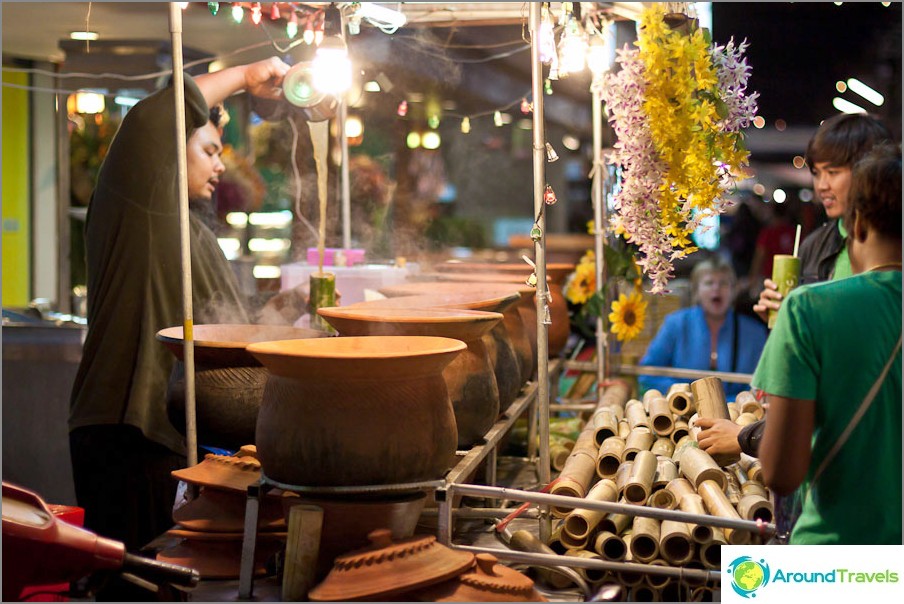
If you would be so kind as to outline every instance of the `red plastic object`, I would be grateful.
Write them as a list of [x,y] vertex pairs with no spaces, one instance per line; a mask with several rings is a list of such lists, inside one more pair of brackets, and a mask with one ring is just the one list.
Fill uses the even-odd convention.
[[[54,584],[30,586],[26,587],[20,592],[19,600],[34,602],[64,602],[70,599],[63,594],[70,588],[69,582]],[[48,507],[55,517],[70,524],[81,527],[84,523],[84,509],[80,507],[55,504],[48,504]]]
[[[4,601],[26,598],[28,592],[67,590],[69,582],[103,569],[121,569],[125,556],[125,549],[122,543],[101,537],[62,519],[37,494],[3,481],[2,488],[2,530],[3,576],[2,595]],[[62,517],[81,523],[85,519],[83,510],[69,506],[53,506]],[[29,601],[40,601],[36,595]]]

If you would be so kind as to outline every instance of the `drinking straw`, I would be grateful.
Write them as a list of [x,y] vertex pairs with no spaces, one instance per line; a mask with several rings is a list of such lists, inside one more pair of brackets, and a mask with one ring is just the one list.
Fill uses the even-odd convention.
[[799,223],[796,228],[796,232],[793,251],[793,256],[796,257],[798,256],[798,252],[801,230],[801,226]]

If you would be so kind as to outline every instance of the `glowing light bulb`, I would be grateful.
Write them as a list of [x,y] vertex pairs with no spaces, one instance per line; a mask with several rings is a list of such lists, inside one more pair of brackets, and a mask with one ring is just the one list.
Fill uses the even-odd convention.
[[439,115],[433,114],[429,116],[427,121],[428,125],[431,129],[435,129],[439,126],[440,122]]
[[497,110],[494,114],[494,122],[495,126],[500,127],[503,125],[503,121],[502,117],[501,112]]
[[314,45],[320,46],[324,39],[324,31],[322,27],[314,30]]
[[465,134],[469,134],[471,130],[471,126],[469,117],[465,117],[462,119],[461,126],[461,132]]
[[531,105],[527,100],[526,98],[522,98],[521,104],[520,105],[520,109],[522,113],[526,115],[530,113],[532,109]]
[[243,19],[244,13],[243,9],[240,4],[234,3],[232,7],[231,13],[233,20],[237,23],[241,23]]
[[315,37],[312,25],[309,20],[305,27],[302,38],[305,44],[312,45]]
[[335,95],[343,94],[350,88],[352,77],[351,62],[348,55],[348,50],[344,41],[339,36],[330,36],[323,41],[317,50],[312,64],[313,78],[313,83],[316,89],[322,92]]
[[208,8],[212,15],[216,16],[219,10],[219,2],[208,2],[207,4]]
[[262,18],[262,14],[261,7],[260,3],[255,3],[252,8],[252,21],[255,25],[259,25]]
[[406,117],[408,110],[408,104],[406,100],[402,100],[399,104],[397,110],[397,114],[401,117]]
[[281,18],[281,14],[277,2],[273,2],[271,6],[270,15],[270,20],[277,20]]
[[556,195],[551,186],[552,185],[547,184],[545,188],[543,197],[545,204],[549,205],[553,205],[557,203],[557,199]]
[[296,13],[293,10],[288,21],[286,25],[286,32],[288,37],[293,39],[297,36],[298,30],[298,26]]

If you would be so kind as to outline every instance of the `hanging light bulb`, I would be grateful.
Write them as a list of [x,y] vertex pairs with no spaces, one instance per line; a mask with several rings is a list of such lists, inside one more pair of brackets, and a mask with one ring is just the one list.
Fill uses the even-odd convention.
[[552,84],[551,86],[551,81],[548,77],[544,83],[544,93],[547,95],[552,95],[553,93]]
[[541,21],[538,35],[539,39],[539,50],[541,63],[548,64],[556,54],[556,50],[554,34],[554,24],[548,7],[545,3],[541,9]]
[[286,33],[289,38],[293,39],[297,36],[298,30],[297,16],[294,10],[292,11],[286,25]]
[[270,15],[270,20],[277,20],[281,18],[279,7],[277,2],[273,2],[271,6]]
[[397,114],[401,117],[406,117],[408,110],[408,104],[406,100],[402,100],[399,104],[397,108]]
[[588,45],[584,31],[579,21],[575,18],[571,17],[566,24],[565,29],[559,44],[559,76],[565,76],[571,73],[576,73],[580,71],[584,68]]
[[500,127],[503,125],[503,121],[502,117],[501,112],[497,110],[494,114],[494,123],[496,127]]
[[313,85],[321,92],[336,95],[344,94],[351,87],[352,73],[351,62],[348,55],[348,49],[344,40],[338,36],[330,36],[323,39],[317,50],[312,64],[313,78]]
[[556,195],[551,186],[552,185],[547,184],[545,188],[543,197],[545,204],[549,205],[553,205],[557,203],[557,199]]
[[260,3],[255,3],[252,8],[252,21],[255,25],[259,25],[261,21],[262,17],[262,9]]
[[216,16],[219,10],[219,2],[208,2],[207,4],[208,8],[212,15]]
[[435,129],[439,126],[440,122],[439,116],[435,114],[431,114],[427,120],[428,125],[431,129]]
[[319,27],[315,28],[314,33],[314,45],[320,46],[324,39],[324,33],[323,24],[321,23]]
[[599,35],[595,35],[591,37],[586,57],[587,65],[593,75],[598,77],[608,70],[610,66],[608,53],[608,49],[603,38]]
[[546,151],[547,161],[550,163],[557,161],[559,157],[556,152],[552,145],[548,142],[546,142],[545,147]]
[[520,109],[522,113],[526,115],[530,113],[532,110],[531,104],[528,102],[526,98],[522,98],[521,104],[520,105]]
[[470,119],[467,116],[462,119],[461,126],[461,132],[465,134],[470,133],[471,129]]
[[306,23],[302,38],[305,44],[310,45],[314,43],[315,36],[311,19],[307,19]]
[[238,3],[233,3],[231,14],[233,19],[237,23],[241,23],[243,19],[244,13],[242,6]]

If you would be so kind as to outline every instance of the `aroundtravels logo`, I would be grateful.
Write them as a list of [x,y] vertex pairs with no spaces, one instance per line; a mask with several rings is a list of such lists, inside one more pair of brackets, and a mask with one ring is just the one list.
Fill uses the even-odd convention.
[[756,597],[756,591],[766,586],[770,579],[770,566],[763,560],[756,561],[749,556],[741,556],[732,561],[728,567],[728,573],[731,577],[731,586],[737,594],[745,598],[751,598]]

